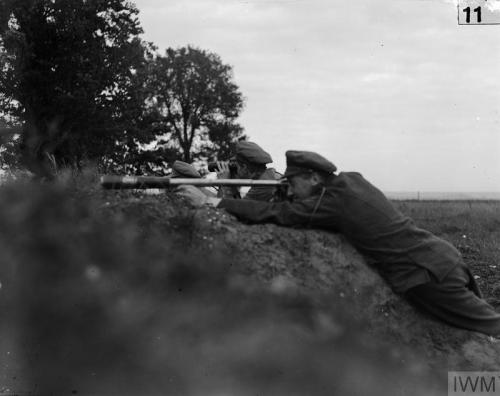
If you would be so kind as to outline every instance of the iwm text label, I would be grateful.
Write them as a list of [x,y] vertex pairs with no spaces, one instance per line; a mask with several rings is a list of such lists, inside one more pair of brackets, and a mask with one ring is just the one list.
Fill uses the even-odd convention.
[[448,372],[448,396],[500,396],[500,372],[484,372],[462,371]]

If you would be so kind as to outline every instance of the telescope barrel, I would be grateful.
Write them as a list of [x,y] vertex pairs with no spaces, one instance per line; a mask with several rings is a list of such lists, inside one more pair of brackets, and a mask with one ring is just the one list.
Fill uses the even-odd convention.
[[263,180],[241,179],[218,179],[214,180],[191,178],[177,178],[146,176],[127,176],[105,175],[101,177],[101,186],[106,189],[138,189],[165,188],[182,185],[191,185],[199,187],[237,186],[279,186],[287,183],[277,180]]

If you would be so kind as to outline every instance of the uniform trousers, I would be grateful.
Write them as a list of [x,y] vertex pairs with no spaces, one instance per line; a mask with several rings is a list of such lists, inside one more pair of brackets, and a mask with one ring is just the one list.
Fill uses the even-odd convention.
[[481,298],[481,293],[470,271],[467,267],[460,265],[454,269],[440,282],[431,276],[430,282],[416,286],[406,291],[405,296],[416,306],[444,321],[454,326],[499,337],[500,333],[500,316],[491,305]]

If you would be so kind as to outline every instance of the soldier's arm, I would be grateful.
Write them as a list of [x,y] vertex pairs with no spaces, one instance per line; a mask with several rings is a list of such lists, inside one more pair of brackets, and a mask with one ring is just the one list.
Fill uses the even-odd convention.
[[275,188],[273,187],[252,187],[244,197],[243,199],[248,200],[253,200],[266,202],[270,202],[272,199],[274,195]]
[[317,203],[318,197],[295,202],[286,202],[272,203],[249,200],[243,200],[223,199],[218,202],[217,208],[222,208],[240,219],[255,223],[262,223],[269,222],[286,226],[303,226],[307,225],[316,226],[321,226],[325,225],[328,215],[321,206],[315,211],[315,207]]
[[240,219],[255,223],[261,223],[270,222],[281,225],[290,226],[309,226],[334,228],[339,218],[335,202],[326,197],[315,196],[304,200],[292,202],[284,201],[285,202],[272,203],[248,200],[208,197],[192,186],[185,185],[178,188],[177,192],[189,200],[195,206],[201,206],[207,204],[224,209]]

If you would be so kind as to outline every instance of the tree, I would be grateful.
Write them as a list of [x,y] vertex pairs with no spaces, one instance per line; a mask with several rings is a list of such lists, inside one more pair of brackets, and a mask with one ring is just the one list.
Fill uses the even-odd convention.
[[22,125],[20,149],[25,165],[37,174],[46,175],[50,172],[45,164],[45,159],[50,158],[56,163],[79,167],[84,159],[98,161],[126,153],[136,147],[138,142],[150,140],[149,130],[142,134],[142,129],[130,123],[131,113],[142,116],[143,102],[134,91],[137,87],[134,81],[137,72],[147,64],[146,54],[152,49],[138,37],[142,32],[137,16],[138,12],[134,5],[124,0],[94,0],[78,1],[56,0],[3,0],[0,5],[0,101],[4,114]]
[[202,152],[203,157],[215,159],[226,160],[233,154],[236,143],[240,140],[246,139],[243,128],[238,124],[231,122],[219,122],[207,125],[208,133],[208,139],[211,144],[205,146]]
[[10,125],[5,121],[0,119],[0,180],[3,172],[16,170],[20,166],[19,161],[19,157],[15,155],[19,150],[19,142],[20,128]]
[[243,107],[243,98],[236,85],[232,80],[233,76],[231,66],[223,64],[219,56],[200,49],[189,46],[176,49],[168,48],[164,56],[159,56],[152,62],[148,84],[151,92],[150,101],[158,110],[163,118],[163,128],[158,131],[166,137],[167,144],[179,148],[183,161],[190,162],[201,157],[207,157],[221,149],[226,150],[229,144],[243,137],[243,130],[235,121]]

